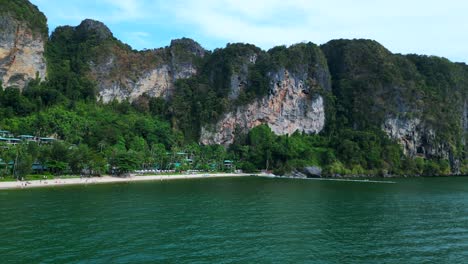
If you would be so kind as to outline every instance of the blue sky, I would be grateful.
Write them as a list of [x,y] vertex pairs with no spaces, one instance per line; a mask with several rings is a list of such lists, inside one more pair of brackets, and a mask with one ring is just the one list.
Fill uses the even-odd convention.
[[376,40],[395,53],[413,53],[442,56],[458,62],[468,62],[468,0],[384,0],[196,0],[30,0],[45,13],[48,18],[50,31],[60,25],[78,25],[85,17],[102,21],[111,29],[115,36],[136,49],[166,47],[172,39],[186,37],[192,38],[208,49],[223,47],[228,43],[239,42],[252,43],[264,49],[268,49],[276,45],[288,45],[305,41],[321,44],[333,39],[344,38],[367,38]]

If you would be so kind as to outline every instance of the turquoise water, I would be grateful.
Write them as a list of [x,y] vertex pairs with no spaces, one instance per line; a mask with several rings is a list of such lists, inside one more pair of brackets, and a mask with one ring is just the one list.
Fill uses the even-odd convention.
[[7,263],[390,263],[468,263],[468,178],[433,178],[396,180],[396,184],[340,182],[253,178],[183,180],[179,181],[81,186],[39,189],[0,191],[0,263]]

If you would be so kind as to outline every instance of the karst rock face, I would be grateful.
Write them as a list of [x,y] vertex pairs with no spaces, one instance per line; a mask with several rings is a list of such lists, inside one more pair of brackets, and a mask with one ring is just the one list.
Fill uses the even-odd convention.
[[[230,77],[230,89],[227,97],[234,104],[231,110],[224,114],[220,119],[213,123],[202,127],[200,142],[204,144],[217,144],[228,145],[232,144],[239,133],[245,134],[251,129],[260,125],[268,125],[273,132],[278,135],[290,135],[296,132],[311,134],[318,133],[323,130],[326,120],[325,106],[326,102],[321,93],[331,93],[331,78],[324,54],[317,46],[311,43],[302,43],[287,48],[283,47],[266,52],[247,46],[238,46],[238,50],[245,52],[237,56]],[[259,68],[268,69],[264,74],[267,80],[267,85],[268,92],[263,97],[250,98],[247,104],[235,105],[236,99],[248,89],[255,89],[255,81],[251,81],[251,71]]]
[[404,153],[408,156],[429,159],[441,159],[450,160],[452,173],[457,174],[466,149],[467,123],[467,102],[468,83],[466,78],[468,71],[468,67],[461,63],[452,63],[446,59],[432,56],[408,55],[393,54],[384,47],[375,41],[367,40],[334,40],[322,46],[322,51],[326,54],[330,72],[333,77],[333,92],[340,107],[344,110],[346,117],[352,128],[357,130],[370,127],[379,128],[387,134],[389,138],[400,144]]
[[91,37],[96,38],[95,56],[89,60],[90,70],[89,76],[97,84],[98,98],[104,102],[128,100],[132,101],[145,94],[152,97],[162,97],[168,100],[173,93],[175,80],[189,78],[197,74],[198,69],[194,61],[204,57],[205,51],[199,44],[188,38],[173,40],[169,47],[150,50],[136,51],[114,38],[110,30],[101,22],[88,19],[73,29],[77,35],[86,39]]
[[448,160],[448,152],[444,150],[444,146],[438,146],[435,142],[435,131],[432,129],[425,126],[419,118],[408,119],[402,118],[388,118],[381,128],[392,138],[398,141],[398,142],[403,148],[404,153],[409,156],[415,156],[419,155],[424,156],[435,156],[440,155]]
[[46,80],[56,68],[65,67],[73,62],[78,65],[72,67],[76,74],[95,86],[97,100],[107,103],[114,100],[136,102],[141,98],[163,98],[169,106],[180,82],[186,86],[207,85],[224,110],[212,115],[214,120],[204,120],[197,128],[200,143],[229,145],[233,143],[239,133],[244,134],[258,125],[268,125],[275,134],[282,135],[298,132],[310,134],[319,133],[329,124],[333,127],[357,130],[380,129],[392,140],[400,144],[404,153],[409,156],[433,159],[450,159],[452,169],[456,173],[467,152],[466,142],[468,127],[467,93],[468,89],[468,65],[461,63],[454,63],[439,57],[394,54],[375,41],[367,40],[334,40],[321,46],[310,43],[302,43],[286,47],[282,46],[266,51],[249,44],[229,44],[224,48],[208,51],[195,41],[185,38],[174,40],[165,48],[137,51],[115,38],[107,26],[98,21],[86,19],[77,26],[58,27],[49,37],[46,17],[28,1],[0,1],[0,77],[2,88],[13,87],[24,90],[32,79]]
[[16,87],[20,89],[24,88],[30,80],[38,78],[44,80],[46,73],[46,61],[44,55],[45,45],[48,37],[32,28],[26,22],[16,18],[15,16],[9,13],[0,15],[0,79],[4,88],[9,87]]
[[325,116],[324,99],[319,94],[311,94],[310,89],[306,84],[307,77],[301,76],[295,76],[285,69],[270,74],[271,84],[271,89],[269,95],[255,101],[245,106],[238,107],[235,111],[227,113],[222,119],[212,126],[202,128],[201,139],[202,144],[217,144],[230,145],[235,139],[235,134],[239,132],[247,132],[251,129],[262,124],[266,124],[271,128],[273,132],[279,135],[292,134],[297,131],[310,134],[319,132],[324,128],[325,122]]
[[[205,51],[199,44],[192,40],[188,39],[180,39],[172,41],[170,46],[166,48],[139,52],[126,52],[123,54],[117,50],[109,52],[106,59],[103,63],[97,63],[92,65],[92,74],[95,78],[98,84],[99,96],[105,103],[115,99],[121,101],[127,99],[131,101],[144,94],[154,97],[162,97],[169,100],[175,88],[174,84],[176,80],[189,78],[197,74],[198,70],[194,62],[195,58],[203,58]],[[128,70],[128,65],[137,65],[131,66]]]

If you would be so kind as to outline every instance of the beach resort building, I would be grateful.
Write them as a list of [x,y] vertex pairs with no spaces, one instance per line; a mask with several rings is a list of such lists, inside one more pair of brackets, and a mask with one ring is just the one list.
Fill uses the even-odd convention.
[[8,145],[16,145],[25,142],[35,142],[39,144],[49,144],[57,140],[57,139],[50,137],[39,137],[31,135],[20,135],[16,137],[10,131],[4,130],[0,130],[0,144],[2,143]]

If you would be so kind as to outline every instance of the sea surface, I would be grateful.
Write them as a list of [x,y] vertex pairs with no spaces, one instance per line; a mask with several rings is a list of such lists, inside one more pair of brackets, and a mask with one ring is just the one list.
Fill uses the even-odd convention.
[[394,184],[366,182],[344,182],[289,179],[247,178],[179,180],[173,181],[61,187],[0,191],[0,263],[381,263],[468,263],[468,178],[426,178],[396,179]]

